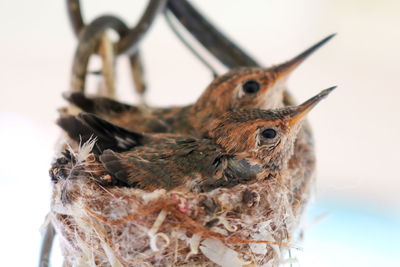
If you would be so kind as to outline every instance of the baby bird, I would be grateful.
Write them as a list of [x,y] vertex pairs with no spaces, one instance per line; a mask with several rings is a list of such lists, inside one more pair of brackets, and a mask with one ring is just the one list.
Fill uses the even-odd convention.
[[207,132],[206,126],[229,110],[256,108],[268,109],[283,107],[283,92],[285,88],[285,83],[290,73],[310,55],[331,39],[335,35],[330,35],[292,59],[282,64],[265,69],[257,67],[242,67],[233,69],[224,75],[216,78],[208,87],[194,104],[183,107],[163,108],[146,108],[127,105],[104,97],[88,97],[79,92],[74,92],[63,95],[66,99],[86,112],[95,114],[119,126],[139,132],[170,133],[180,133],[201,136]]
[[168,190],[175,189],[185,191],[206,192],[219,187],[230,187],[242,183],[275,177],[285,168],[292,154],[295,140],[306,114],[336,87],[332,87],[324,90],[301,105],[272,110],[250,109],[230,111],[212,122],[208,136],[204,138],[198,138],[173,134],[144,134],[136,133],[112,124],[91,114],[81,113],[76,117],[69,115],[60,118],[58,123],[69,135],[73,140],[85,142],[94,137],[98,139],[93,150],[106,173],[121,184],[146,190],[153,190],[161,188]]

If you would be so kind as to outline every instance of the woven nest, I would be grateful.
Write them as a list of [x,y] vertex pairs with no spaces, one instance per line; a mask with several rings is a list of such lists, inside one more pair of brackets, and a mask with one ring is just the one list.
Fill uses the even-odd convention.
[[[231,188],[219,188],[207,193],[184,193],[172,190],[168,191],[162,189],[149,192],[140,189],[112,186],[103,186],[97,181],[110,179],[90,152],[94,142],[87,143],[80,146],[71,141],[69,146],[63,146],[74,160],[66,163],[57,161],[52,166],[51,173],[65,172],[67,179],[58,180],[53,186],[51,210],[51,220],[60,238],[62,251],[65,258],[64,266],[251,266],[276,266],[287,259],[287,251],[294,246],[295,241],[293,236],[309,197],[310,186],[313,180],[313,153],[304,149],[310,148],[305,132],[301,132],[295,147],[295,154],[300,158],[293,158],[289,163],[288,169],[280,176],[265,181],[238,185]],[[294,163],[302,165],[302,169],[295,168]],[[308,168],[303,167],[308,164]]]

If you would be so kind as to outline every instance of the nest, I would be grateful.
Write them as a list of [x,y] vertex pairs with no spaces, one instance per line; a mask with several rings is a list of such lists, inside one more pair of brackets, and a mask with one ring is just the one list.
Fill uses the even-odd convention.
[[[56,162],[51,169],[51,173],[64,172],[67,178],[54,182],[50,218],[60,238],[62,251],[65,258],[64,266],[278,266],[287,256],[287,251],[294,246],[293,234],[297,228],[304,206],[308,199],[312,175],[295,173],[289,169],[280,176],[269,180],[237,185],[232,188],[219,188],[207,193],[184,193],[172,190],[168,191],[162,189],[151,192],[133,188],[110,186],[103,186],[98,182],[99,178],[105,180],[111,178],[99,170],[95,157],[90,152],[94,141],[79,146],[73,143],[67,149],[75,160],[64,164],[62,168]],[[296,150],[304,149],[298,141]],[[297,174],[297,179],[290,178]]]
[[[298,135],[289,164],[278,174],[265,180],[251,181],[228,188],[220,187],[205,193],[158,189],[153,191],[117,186],[92,152],[95,140],[91,140],[81,145],[67,138],[67,144],[62,145],[50,170],[50,175],[54,183],[49,217],[59,237],[64,258],[64,266],[276,266],[288,259],[290,249],[295,247],[296,240],[294,236],[309,198],[314,179],[315,159],[311,133],[305,125]],[[113,98],[115,94],[114,78],[115,54],[120,45],[112,44],[104,30],[110,27],[120,34],[124,32],[114,25],[124,24],[114,17],[103,16],[84,26],[78,3],[68,7],[75,32],[80,32],[80,42],[75,54],[72,77],[71,91],[84,91],[88,60],[100,44],[98,53],[102,56],[102,68],[103,84],[98,93]],[[253,66],[257,64],[197,13],[184,1],[169,1],[167,7],[192,34],[226,66]],[[137,50],[130,58],[134,81],[138,92],[143,97],[145,86],[140,58]],[[134,32],[138,29],[144,33],[165,1],[150,1],[149,6]],[[334,36],[330,35],[292,60],[279,66],[286,68],[292,63],[296,66],[315,50]],[[199,37],[202,27],[217,40]],[[294,104],[289,95],[284,93],[283,106],[289,106]],[[60,112],[75,114],[80,111],[71,105]],[[197,16],[199,21],[195,24],[199,33],[192,33],[188,25],[196,21]],[[189,18],[184,16],[185,8],[195,15]],[[43,254],[47,262],[48,248]],[[103,32],[98,30],[104,21]],[[120,41],[127,40],[121,34]],[[138,45],[134,42],[130,50]]]

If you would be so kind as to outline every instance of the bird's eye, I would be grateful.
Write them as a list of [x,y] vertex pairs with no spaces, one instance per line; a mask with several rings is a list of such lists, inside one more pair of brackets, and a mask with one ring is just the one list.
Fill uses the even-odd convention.
[[266,129],[261,133],[263,137],[267,139],[271,139],[275,138],[277,134],[275,130],[270,128]]
[[244,92],[249,94],[253,94],[258,92],[260,88],[260,84],[257,81],[252,80],[245,82],[243,85],[243,90]]

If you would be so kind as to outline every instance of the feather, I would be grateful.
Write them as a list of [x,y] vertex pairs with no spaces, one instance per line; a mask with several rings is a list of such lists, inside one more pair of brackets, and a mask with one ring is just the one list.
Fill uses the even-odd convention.
[[118,152],[126,151],[137,145],[141,144],[143,138],[143,134],[136,133],[110,123],[92,114],[86,113],[80,113],[77,117],[69,115],[63,115],[58,119],[57,124],[67,132],[72,139],[78,142],[86,142],[94,137],[98,139],[93,149],[94,154],[101,154],[104,150],[109,149]]
[[136,111],[139,109],[133,106],[116,101],[109,98],[103,97],[88,97],[81,92],[67,92],[62,95],[68,102],[78,107],[86,112],[95,114],[99,115],[101,114],[108,115],[111,113],[122,113],[128,111]]

